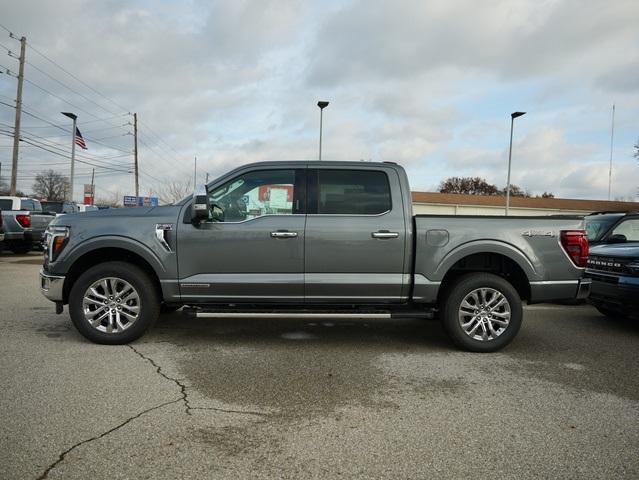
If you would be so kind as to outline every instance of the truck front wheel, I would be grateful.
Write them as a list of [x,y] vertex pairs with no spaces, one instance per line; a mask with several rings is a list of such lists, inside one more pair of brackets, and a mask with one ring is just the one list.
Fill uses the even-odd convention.
[[69,297],[69,310],[72,321],[80,333],[93,342],[103,344],[125,344],[135,340],[144,334],[148,328],[152,326],[158,317],[160,309],[160,301],[158,293],[151,279],[144,271],[132,264],[123,262],[106,262],[90,268],[77,279],[72,288]]
[[522,303],[518,293],[512,285],[505,279],[496,275],[487,273],[471,273],[459,277],[448,289],[443,299],[441,320],[445,330],[454,343],[462,349],[474,352],[493,352],[502,348],[511,342],[519,331],[522,321]]

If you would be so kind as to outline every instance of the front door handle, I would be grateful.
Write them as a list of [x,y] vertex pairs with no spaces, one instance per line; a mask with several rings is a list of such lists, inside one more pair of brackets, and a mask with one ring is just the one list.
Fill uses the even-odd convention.
[[280,231],[274,231],[276,232],[271,232],[270,234],[272,238],[294,238],[298,236],[298,232]]
[[377,232],[372,232],[372,237],[381,239],[398,238],[400,233],[396,232],[392,232],[385,230],[381,230]]

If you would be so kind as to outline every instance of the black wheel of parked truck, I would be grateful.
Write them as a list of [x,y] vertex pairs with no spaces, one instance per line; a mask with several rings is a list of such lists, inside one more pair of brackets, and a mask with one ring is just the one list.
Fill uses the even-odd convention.
[[522,321],[522,302],[518,293],[512,285],[502,277],[487,273],[469,273],[459,277],[449,286],[444,294],[440,318],[446,332],[458,348],[474,352],[494,352],[504,347],[512,341],[520,329]]
[[29,244],[21,244],[17,245],[14,245],[10,247],[11,251],[15,253],[15,254],[19,254],[21,255],[29,253],[32,249],[32,246]]
[[611,319],[616,320],[622,320],[628,318],[628,315],[622,312],[608,307],[604,304],[591,300],[592,305],[603,315]]
[[124,262],[105,262],[89,268],[74,283],[69,296],[69,310],[72,321],[80,333],[93,342],[103,344],[125,344],[133,341],[140,337],[155,323],[160,311],[160,300],[156,287],[150,277],[140,268],[132,264]]

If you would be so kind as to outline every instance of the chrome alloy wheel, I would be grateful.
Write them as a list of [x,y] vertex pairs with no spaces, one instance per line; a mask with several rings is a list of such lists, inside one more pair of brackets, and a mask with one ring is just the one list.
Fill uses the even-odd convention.
[[101,332],[108,333],[119,333],[131,327],[139,317],[140,311],[140,301],[139,294],[131,284],[121,278],[109,277],[94,282],[85,292],[82,306],[85,319],[92,327]]
[[479,288],[473,290],[464,297],[459,308],[458,314],[459,322],[464,332],[473,339],[481,341],[488,341],[493,340],[500,336],[507,328],[509,324],[511,316],[511,308],[509,303],[505,296],[500,292],[492,288]]

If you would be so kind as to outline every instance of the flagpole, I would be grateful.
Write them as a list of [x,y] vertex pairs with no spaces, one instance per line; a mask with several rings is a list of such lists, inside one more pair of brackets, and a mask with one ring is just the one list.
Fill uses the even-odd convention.
[[72,132],[71,141],[71,160],[70,183],[70,187],[69,200],[73,202],[74,180],[74,174],[75,152],[75,145],[77,125],[77,117],[74,113],[68,112],[60,112],[65,116],[73,120]]
[[72,140],[71,162],[70,183],[70,201],[73,202],[74,188],[74,174],[75,152],[75,139],[77,124],[77,117],[73,119]]
[[615,108],[615,106],[613,103],[612,110],[611,135],[610,146],[609,174],[608,197],[609,202],[611,198],[611,191],[612,169],[613,150],[614,130]]

